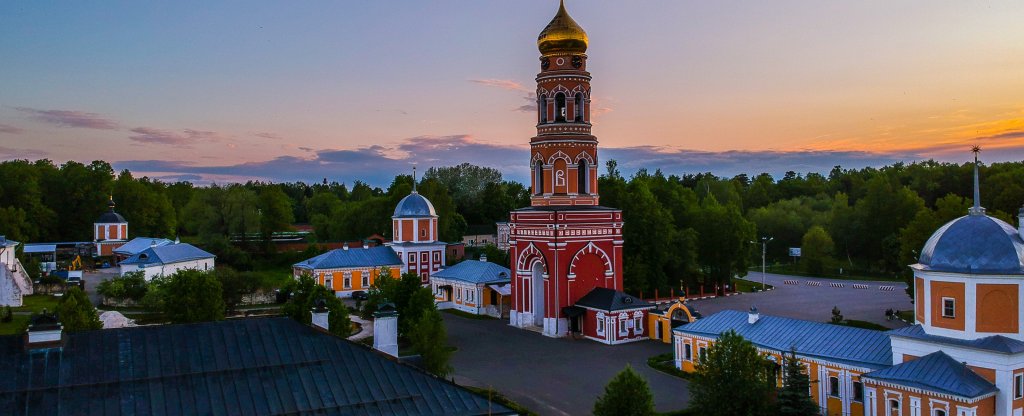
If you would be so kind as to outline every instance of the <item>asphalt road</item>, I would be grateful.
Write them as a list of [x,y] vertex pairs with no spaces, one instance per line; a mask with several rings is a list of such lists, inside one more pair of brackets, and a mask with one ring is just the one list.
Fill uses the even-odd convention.
[[[846,319],[863,320],[894,328],[907,325],[899,321],[888,321],[885,316],[886,309],[913,310],[913,304],[905,291],[906,285],[901,282],[884,281],[880,282],[809,278],[767,273],[764,282],[775,287],[775,290],[757,293],[748,293],[722,298],[691,301],[692,305],[705,316],[724,310],[738,310],[745,311],[755,305],[762,314],[825,322],[830,319],[832,307],[837,306]],[[761,283],[761,272],[751,272],[747,277],[749,281]],[[879,286],[892,286],[894,290],[888,291],[880,290]],[[868,285],[866,289],[854,288],[853,284]],[[808,286],[807,282],[819,282],[821,286]],[[797,285],[784,284],[786,280],[797,281]],[[832,287],[831,283],[841,284],[845,287]]]
[[491,387],[513,400],[542,415],[590,415],[595,399],[603,392],[605,384],[628,364],[648,381],[654,396],[656,409],[660,411],[678,410],[686,406],[689,395],[686,381],[651,369],[646,363],[647,358],[659,354],[671,352],[671,345],[649,341],[613,346],[608,346],[587,340],[557,339],[549,338],[535,332],[510,327],[505,321],[468,319],[444,313],[450,343],[458,347],[452,358],[456,383],[481,387]]

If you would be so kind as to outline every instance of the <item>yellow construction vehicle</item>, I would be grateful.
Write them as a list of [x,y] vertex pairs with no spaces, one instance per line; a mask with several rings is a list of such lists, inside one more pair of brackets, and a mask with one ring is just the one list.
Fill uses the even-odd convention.
[[71,271],[82,270],[83,266],[81,258],[81,256],[76,256],[75,259],[70,262],[67,268],[68,271]]

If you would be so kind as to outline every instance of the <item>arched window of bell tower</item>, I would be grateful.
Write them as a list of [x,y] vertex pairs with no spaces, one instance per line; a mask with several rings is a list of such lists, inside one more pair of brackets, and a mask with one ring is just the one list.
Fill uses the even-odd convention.
[[533,192],[537,195],[541,195],[543,192],[543,163],[539,160],[535,162],[534,181],[535,187]]
[[555,95],[555,122],[565,122],[567,117],[566,95],[560,92]]
[[588,166],[586,160],[580,160],[577,167],[577,180],[578,178],[577,192],[580,194],[589,194],[589,171]]
[[542,95],[538,95],[538,107],[539,117],[540,123],[548,123],[547,112],[547,103],[546,96]]
[[575,94],[575,101],[574,105],[575,111],[575,117],[574,121],[580,123],[584,122],[584,100],[583,95],[580,91]]

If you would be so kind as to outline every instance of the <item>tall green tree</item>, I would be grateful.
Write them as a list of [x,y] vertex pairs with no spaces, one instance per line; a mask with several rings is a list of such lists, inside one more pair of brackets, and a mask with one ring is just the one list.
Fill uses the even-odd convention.
[[222,286],[216,275],[211,271],[203,271],[190,269],[176,271],[161,283],[161,287],[156,291],[161,297],[160,303],[165,316],[171,323],[186,323],[223,320],[225,313],[225,304],[223,299]]
[[414,351],[421,356],[421,364],[426,371],[439,377],[447,377],[453,370],[449,362],[453,350],[447,345],[447,333],[441,315],[431,302],[431,307],[427,309],[413,322],[408,337]]
[[285,231],[289,229],[294,221],[294,216],[292,206],[292,200],[283,192],[279,186],[264,186],[259,193],[260,227],[260,232],[264,240],[269,240],[271,236],[274,232]]
[[638,374],[627,364],[625,368],[609,381],[605,388],[604,393],[596,400],[592,413],[596,416],[652,416],[656,414],[653,401],[653,396],[646,380]]
[[71,286],[62,297],[55,310],[63,326],[64,330],[71,332],[86,330],[102,329],[102,324],[98,317],[97,311],[90,301],[86,293],[76,286]]
[[778,409],[776,414],[780,416],[813,416],[820,415],[821,410],[814,402],[809,394],[811,385],[809,376],[805,371],[805,367],[796,356],[795,350],[791,350],[789,356],[785,357],[785,363],[783,373],[783,387],[778,391],[777,402]]
[[735,332],[731,330],[720,335],[718,339],[698,361],[690,387],[691,400],[690,407],[697,414],[709,416],[768,416],[773,414],[774,407],[772,396],[775,389],[775,378],[772,363],[759,355],[754,345]]
[[334,293],[318,283],[307,273],[286,285],[281,290],[292,295],[282,307],[282,313],[299,322],[309,325],[312,319],[311,312],[318,302],[322,299],[328,311],[328,324],[330,333],[340,337],[348,337],[351,333],[352,327],[347,308]]
[[723,287],[731,282],[732,275],[746,275],[750,243],[755,237],[755,225],[743,217],[736,206],[719,204],[712,194],[702,202],[694,229],[699,233],[699,260],[704,274],[712,281]]
[[801,255],[801,261],[806,272],[813,275],[820,275],[825,271],[825,267],[832,261],[832,253],[834,246],[832,239],[822,226],[814,225],[803,236],[801,244],[802,250]]

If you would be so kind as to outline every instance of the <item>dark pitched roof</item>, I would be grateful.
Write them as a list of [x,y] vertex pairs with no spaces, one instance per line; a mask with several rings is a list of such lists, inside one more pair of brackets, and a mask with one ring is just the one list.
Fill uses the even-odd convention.
[[159,264],[168,264],[193,260],[212,258],[216,256],[190,244],[185,243],[162,246],[155,246],[147,248],[138,253],[127,258],[120,264],[138,264],[142,265]]
[[996,392],[997,388],[990,382],[977,374],[962,363],[957,361],[942,351],[938,351],[922,357],[884,369],[864,374],[865,378],[884,381],[899,385],[917,388],[928,391],[947,394],[972,399]]
[[362,248],[336,249],[295,264],[293,267],[308,269],[327,269],[338,268],[361,267],[399,266],[403,263],[391,247],[383,246],[374,246],[376,247]]
[[607,311],[612,311],[643,308],[651,308],[656,306],[637,297],[622,292],[607,288],[597,287],[592,290],[577,301],[575,305],[585,307]]
[[886,332],[759,314],[758,320],[753,324],[748,323],[748,313],[734,310],[725,310],[676,328],[674,332],[698,335],[714,338],[729,330],[733,330],[756,345],[766,348],[785,352],[794,347],[798,354],[826,359],[834,362],[871,368],[882,368],[892,365],[892,353],[890,339]]
[[261,318],[179,325],[150,326],[68,333],[64,347],[24,352],[21,336],[0,336],[0,407],[6,413],[60,415],[80,414],[103,415],[152,414],[167,415],[220,414],[266,415],[270,414],[319,415],[458,415],[511,414],[507,409],[448,382],[396,362],[361,345],[328,335],[286,318]]
[[914,325],[888,331],[890,335],[910,338],[935,343],[960,346],[1008,354],[1013,354],[1024,353],[1024,342],[1000,335],[995,335],[971,340],[932,335],[926,333],[921,325]]
[[432,277],[457,280],[463,281],[475,284],[506,283],[510,282],[510,269],[504,267],[490,262],[474,260],[466,260],[459,263],[441,270],[433,274]]
[[118,213],[113,211],[113,208],[111,210],[102,214],[95,222],[99,224],[104,224],[127,223],[126,219]]

